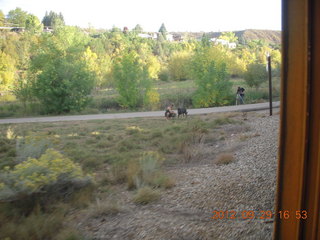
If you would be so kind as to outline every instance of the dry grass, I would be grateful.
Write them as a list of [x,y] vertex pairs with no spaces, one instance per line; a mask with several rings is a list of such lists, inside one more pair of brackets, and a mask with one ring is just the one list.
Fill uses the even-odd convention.
[[232,163],[235,159],[233,154],[229,153],[223,153],[219,154],[216,158],[214,162],[216,163],[214,164],[221,165],[226,165]]
[[144,188],[140,188],[136,194],[134,195],[133,200],[136,204],[140,204],[144,205],[155,201],[159,199],[160,198],[160,194],[159,191],[153,189],[149,187],[142,187]]
[[120,207],[119,205],[114,202],[105,201],[101,201],[98,199],[97,199],[95,204],[91,205],[88,209],[87,212],[88,216],[92,218],[97,218],[106,215],[113,215],[123,211]]
[[[217,115],[212,114],[206,115],[207,121],[202,120],[203,117],[191,116],[184,120],[167,121],[163,118],[141,119],[98,120],[75,122],[21,124],[13,131],[17,136],[26,137],[31,135],[45,139],[59,138],[53,142],[54,147],[82,166],[87,173],[98,174],[96,184],[93,189],[75,194],[71,202],[66,203],[66,212],[70,209],[79,209],[88,208],[88,214],[92,217],[98,217],[102,215],[111,215],[121,211],[120,207],[108,200],[109,189],[113,187],[120,188],[138,189],[132,200],[138,204],[147,204],[160,198],[160,192],[164,189],[173,187],[175,183],[165,172],[167,164],[175,164],[183,158],[183,162],[207,160],[207,156],[212,156],[213,145],[219,138],[219,132],[224,124],[228,128],[236,127],[239,131],[244,129],[244,125],[240,125],[239,113]],[[45,213],[50,225],[42,225],[33,217],[17,222],[13,219],[6,219],[7,236],[18,236],[11,239],[25,239],[23,231],[43,236],[58,235],[63,239],[76,239],[77,232],[68,235],[67,231],[63,231],[63,226],[58,224],[64,221],[59,214],[53,214]],[[5,137],[8,129],[8,125],[1,125],[0,130],[0,169],[16,159],[15,149],[16,145],[14,140],[10,140]],[[159,154],[160,158],[155,156],[147,160],[141,159],[141,154],[150,151]],[[230,160],[219,157],[216,164],[227,164],[233,161],[233,156]],[[90,204],[95,198],[105,199],[98,203]],[[41,226],[42,230],[38,233],[32,226]],[[61,234],[56,230],[50,231],[61,227]],[[0,221],[4,215],[0,213]],[[13,231],[19,227],[21,231]],[[34,222],[31,226],[28,222]]]

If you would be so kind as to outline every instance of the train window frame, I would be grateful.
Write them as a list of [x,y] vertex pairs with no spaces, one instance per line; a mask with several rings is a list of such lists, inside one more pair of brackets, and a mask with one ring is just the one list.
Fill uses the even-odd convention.
[[[320,71],[319,67],[320,63],[320,47],[315,43],[320,42],[320,2],[316,0],[282,0],[282,71],[280,123],[280,134],[277,188],[276,211],[286,211],[291,215],[286,219],[280,219],[279,215],[275,218],[273,239],[320,239],[320,124],[320,110],[317,105],[320,101]],[[301,211],[307,211],[306,219],[301,219]]]

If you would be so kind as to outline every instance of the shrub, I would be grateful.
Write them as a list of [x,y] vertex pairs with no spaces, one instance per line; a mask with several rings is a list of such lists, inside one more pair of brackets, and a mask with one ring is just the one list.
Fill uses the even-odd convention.
[[161,167],[163,160],[158,153],[154,152],[144,152],[139,160],[140,161],[133,160],[128,163],[127,174],[127,178],[128,188],[139,188],[145,186],[158,187],[162,187],[167,188],[173,186],[172,180],[162,172]]
[[67,57],[59,57],[52,61],[51,65],[47,65],[37,77],[33,85],[33,90],[34,94],[42,105],[44,109],[47,113],[57,113],[75,111],[81,111],[88,103],[89,95],[93,87],[94,79],[94,75],[86,69],[86,65],[84,63],[73,60],[67,59]]
[[220,63],[209,57],[207,52],[198,52],[195,56],[192,62],[192,74],[195,80],[197,87],[197,89],[193,98],[193,103],[195,107],[206,107],[224,105],[230,103],[230,97],[232,84],[229,80],[226,64],[224,62]]
[[0,174],[0,201],[14,201],[22,199],[20,198],[31,196],[37,193],[45,194],[54,192],[58,194],[68,194],[69,192],[64,191],[70,191],[70,187],[77,187],[86,185],[91,180],[89,176],[84,175],[80,166],[74,163],[70,159],[66,158],[60,153],[52,149],[48,149],[39,159],[31,158],[21,163],[15,165],[13,169],[6,167],[4,169]]
[[244,75],[244,77],[248,86],[253,87],[254,87],[257,89],[259,88],[262,83],[267,81],[268,77],[265,66],[264,64],[256,63],[251,63],[253,64],[249,64],[247,68],[247,72]]
[[135,195],[134,194],[133,201],[138,204],[142,204],[144,205],[154,201],[158,200],[160,196],[160,194],[158,191],[151,189],[153,188],[147,187],[143,187],[142,189],[141,187]]
[[189,75],[189,66],[191,58],[191,52],[185,51],[181,51],[183,52],[178,52],[174,53],[169,61],[168,67],[169,69],[170,77],[173,79],[171,80],[176,80],[180,81],[188,79]]
[[43,154],[44,154],[47,149],[52,147],[53,145],[51,140],[45,137],[41,136],[28,136],[24,138],[18,138],[16,141],[16,158],[17,162],[22,162],[26,160],[30,157],[31,158],[38,158]]
[[114,203],[106,202],[100,202],[97,198],[96,204],[92,205],[88,210],[88,213],[89,217],[95,218],[100,217],[103,215],[113,215],[118,213],[122,210],[121,209],[118,204]]
[[146,93],[150,89],[151,81],[148,77],[148,72],[145,66],[141,63],[141,59],[139,58],[137,53],[132,52],[130,53],[124,54],[122,58],[119,58],[117,62],[115,62],[113,70],[113,77],[116,83],[116,88],[119,94],[119,104],[123,107],[135,108],[141,106]]
[[216,164],[219,165],[226,165],[234,161],[234,158],[233,154],[229,153],[222,153],[218,155],[215,161]]
[[159,109],[160,97],[159,93],[155,90],[153,89],[148,91],[147,90],[146,95],[144,101],[144,105],[152,110],[156,110]]
[[166,68],[162,68],[158,75],[158,78],[162,81],[163,81],[167,82],[169,79],[169,70]]
[[20,216],[21,218],[10,221],[3,222],[3,225],[0,226],[0,239],[12,239],[26,240],[30,239],[37,240],[48,239],[52,239],[60,231],[63,226],[63,221],[64,217],[62,213],[58,212],[49,214],[33,213],[26,217]]

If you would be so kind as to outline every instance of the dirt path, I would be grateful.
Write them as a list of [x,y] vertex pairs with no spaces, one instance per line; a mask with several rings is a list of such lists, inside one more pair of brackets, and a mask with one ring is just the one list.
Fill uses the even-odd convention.
[[[47,122],[68,121],[90,120],[107,119],[119,119],[128,118],[151,117],[159,117],[164,116],[164,111],[154,111],[150,112],[143,112],[123,113],[105,114],[83,115],[64,116],[44,117],[17,118],[5,119],[0,119],[0,124],[23,123]],[[252,111],[268,109],[269,107],[269,103],[260,103],[256,104],[250,104],[234,106],[219,107],[211,108],[189,109],[188,112],[189,115],[205,114],[212,113],[230,112],[235,111]],[[280,105],[280,102],[273,102],[273,107],[277,109]]]

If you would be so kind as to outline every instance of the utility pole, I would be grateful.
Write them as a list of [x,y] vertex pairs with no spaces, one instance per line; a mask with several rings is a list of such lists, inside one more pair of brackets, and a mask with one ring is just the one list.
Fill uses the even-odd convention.
[[267,56],[268,64],[268,69],[269,85],[269,104],[270,112],[270,116],[272,116],[272,80],[271,65],[271,57],[268,52]]

